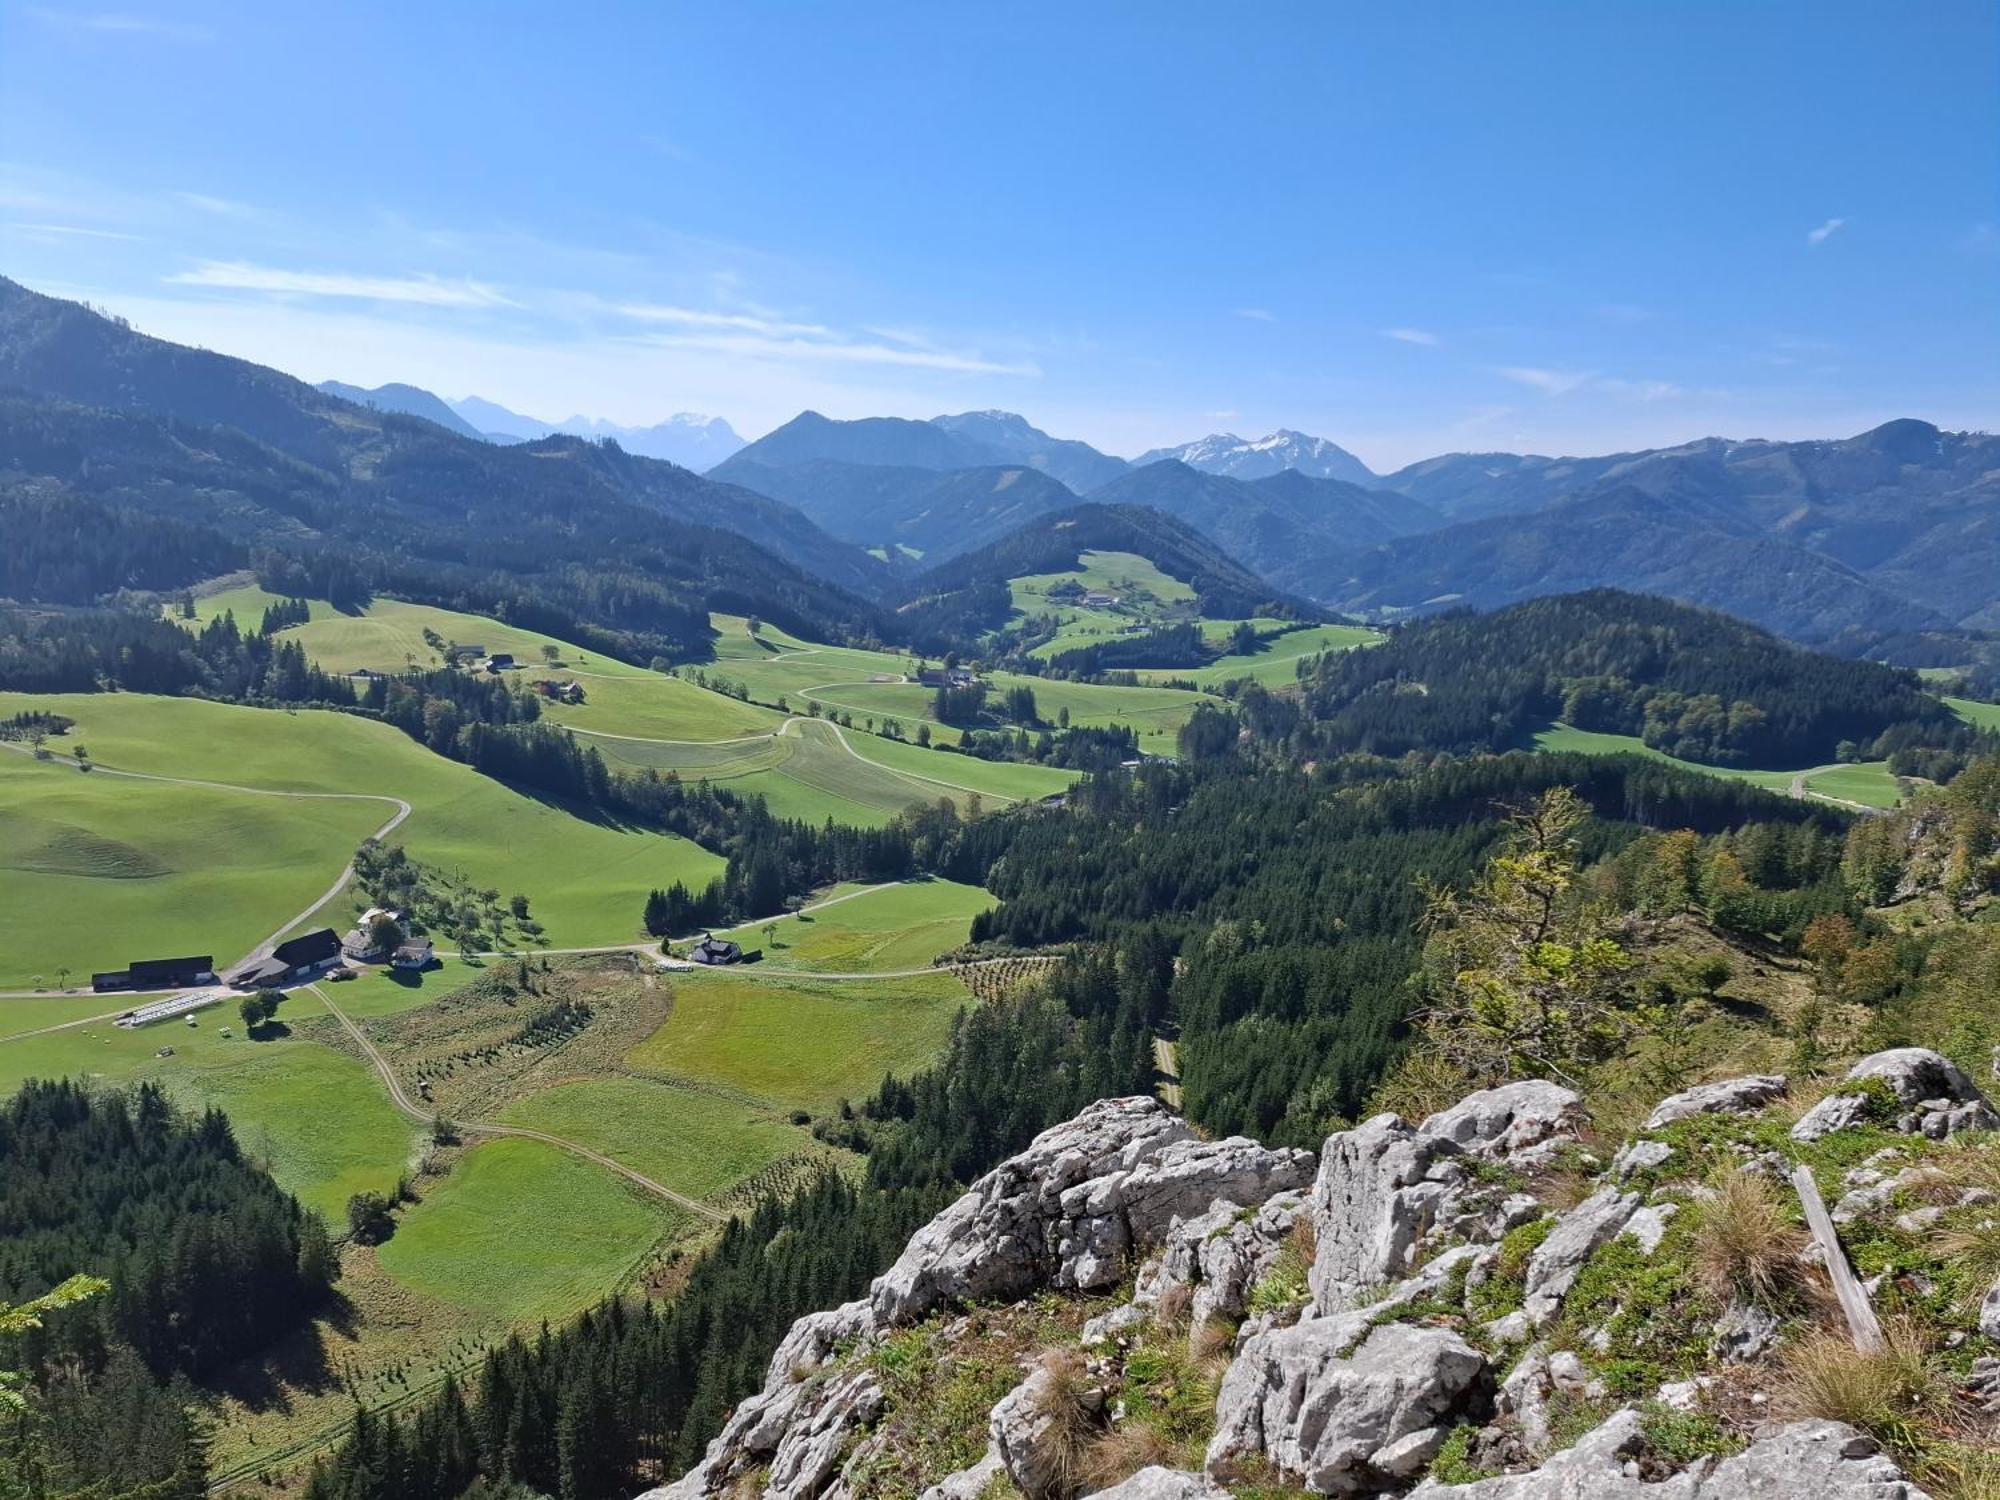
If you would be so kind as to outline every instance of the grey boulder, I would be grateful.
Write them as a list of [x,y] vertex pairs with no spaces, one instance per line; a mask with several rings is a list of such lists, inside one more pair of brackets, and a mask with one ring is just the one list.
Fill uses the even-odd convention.
[[1227,1500],[1228,1493],[1205,1474],[1173,1470],[1158,1466],[1148,1466],[1114,1486],[1094,1493],[1092,1500]]
[[1755,1113],[1787,1092],[1788,1081],[1785,1075],[1768,1074],[1744,1076],[1696,1086],[1670,1096],[1659,1103],[1646,1120],[1644,1130],[1656,1130],[1679,1121],[1710,1113],[1747,1114]]
[[1869,1438],[1845,1424],[1823,1421],[1799,1422],[1769,1429],[1745,1451],[1725,1459],[1706,1458],[1662,1481],[1642,1480],[1633,1461],[1644,1446],[1639,1413],[1629,1408],[1620,1411],[1568,1449],[1532,1471],[1455,1485],[1427,1482],[1412,1490],[1406,1500],[1929,1500]]
[[[2000,1118],[1968,1075],[1948,1058],[1930,1048],[1906,1047],[1877,1052],[1855,1064],[1846,1077],[1850,1083],[1875,1079],[1884,1084],[1902,1108],[1893,1125],[1900,1132],[1939,1140],[1963,1131],[2000,1129]],[[1862,1124],[1869,1114],[1866,1097],[1851,1093],[1834,1093],[1819,1102],[1792,1127],[1793,1139],[1810,1143],[1838,1130]]]
[[1524,1309],[1530,1320],[1539,1325],[1548,1321],[1560,1308],[1587,1260],[1598,1248],[1620,1234],[1642,1201],[1638,1193],[1625,1194],[1608,1185],[1563,1215],[1530,1258],[1525,1281]]
[[1114,1284],[1134,1255],[1159,1244],[1175,1219],[1203,1213],[1219,1200],[1254,1206],[1278,1191],[1305,1186],[1315,1165],[1310,1152],[1269,1149],[1241,1137],[1206,1143],[1154,1098],[1134,1097],[1096,1102],[1070,1121],[1042,1133],[1022,1152],[977,1180],[966,1194],[915,1235],[896,1262],[871,1287],[870,1299],[877,1322],[885,1326],[908,1324],[946,1303],[991,1299],[1008,1300],[1039,1289],[1094,1290]]
[[1412,1476],[1433,1454],[1457,1419],[1486,1405],[1487,1366],[1484,1357],[1449,1330],[1392,1323],[1377,1327],[1350,1353],[1349,1318],[1316,1319],[1260,1334],[1247,1343],[1225,1375],[1217,1404],[1217,1428],[1206,1455],[1207,1472],[1221,1480],[1255,1468],[1260,1460],[1321,1494],[1352,1495],[1377,1491]]

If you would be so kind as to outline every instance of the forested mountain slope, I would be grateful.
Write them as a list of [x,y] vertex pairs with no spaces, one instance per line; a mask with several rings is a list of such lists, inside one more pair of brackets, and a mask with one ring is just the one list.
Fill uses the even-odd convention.
[[1253,482],[1205,472],[1169,458],[1136,470],[1092,493],[1097,503],[1148,506],[1180,519],[1287,591],[1314,598],[1330,598],[1332,582],[1347,576],[1350,558],[1388,538],[1421,528],[1429,518],[1421,506],[1400,504],[1398,498],[1337,480],[1278,474]]
[[732,460],[725,475],[732,485],[789,503],[833,535],[858,546],[900,550],[891,563],[920,559],[923,565],[933,565],[996,540],[1037,516],[1077,504],[1076,493],[1040,470],[1019,466],[939,470],[925,467],[857,464],[830,459],[814,459],[782,467]]
[[1724,615],[1655,598],[1598,590],[1533,600],[1488,614],[1459,613],[1409,624],[1372,650],[1322,658],[1304,694],[1323,749],[1393,755],[1412,749],[1461,752],[1504,749],[1558,717],[1580,728],[1641,735],[1648,745],[1682,758],[1724,765],[1793,766],[1831,761],[1842,746],[1873,745],[1899,730],[1944,741],[1961,733],[1948,707],[1923,692],[1914,672],[1818,654]]
[[1864,648],[1888,635],[1946,627],[1941,614],[1793,541],[1766,533],[1704,499],[1651,495],[1628,485],[1527,515],[1502,515],[1393,541],[1378,549],[1348,556],[1314,593],[1351,612],[1398,611],[1459,605],[1492,608],[1540,596],[1605,586],[1668,596],[1732,613],[1797,640],[1839,648]]
[[1322,596],[1344,608],[1417,608],[1442,598],[1491,605],[1571,587],[1606,585],[1664,593],[1729,610],[1795,638],[1859,649],[1902,632],[1948,625],[1977,629],[1994,625],[2000,575],[2000,437],[1900,420],[1844,440],[1795,442],[1704,440],[1669,449],[1574,460],[1496,454],[1450,455],[1411,466],[1384,480],[1460,523],[1356,560],[1350,579]]
[[1208,618],[1241,619],[1261,610],[1294,613],[1299,606],[1191,528],[1165,514],[1144,507],[1088,503],[1045,514],[992,543],[927,570],[906,584],[899,613],[929,630],[964,635],[1001,627],[1013,606],[1008,579],[1075,568],[1086,550],[1129,552],[1145,557],[1165,574],[1193,588],[1200,613]]
[[[286,558],[295,575],[282,590],[337,599],[382,587],[486,612],[527,607],[699,651],[710,608],[763,615],[822,636],[873,633],[884,621],[852,591],[876,590],[888,575],[875,559],[828,536],[790,506],[610,447],[563,436],[507,448],[459,436],[429,422],[354,405],[257,365],[148,338],[83,308],[0,281],[0,384],[18,392],[0,401],[0,483],[8,494],[38,493],[43,527],[58,525],[63,500],[83,499],[150,525],[162,516],[223,538],[210,563],[191,557],[178,585],[237,565],[246,546]],[[76,529],[47,586],[28,578],[16,597],[71,599],[94,584],[101,595],[131,583],[131,567],[92,571],[104,537]],[[152,569],[151,586],[170,584]]]

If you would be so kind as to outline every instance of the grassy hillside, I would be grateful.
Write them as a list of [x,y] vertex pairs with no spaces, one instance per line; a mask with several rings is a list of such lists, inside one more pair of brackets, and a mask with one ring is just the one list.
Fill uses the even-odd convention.
[[[1321,654],[1377,645],[1384,639],[1381,633],[1366,627],[1330,624],[1266,635],[1263,649],[1253,653],[1227,655],[1199,669],[1180,671],[1158,669],[1139,672],[1142,681],[1157,682],[1173,679],[1190,679],[1208,688],[1228,681],[1247,678],[1273,689],[1295,683],[1299,663]],[[1209,622],[1205,628],[1212,634],[1232,629],[1234,622]],[[1279,622],[1253,621],[1253,625],[1275,625]]]
[[[394,815],[392,803],[283,799],[80,773],[68,758],[43,763],[10,753],[0,759],[0,989],[86,983],[92,970],[119,968],[133,958],[209,951],[222,963],[232,962],[324,894],[356,845]],[[107,757],[81,730],[70,737]]]
[[952,1018],[970,1000],[962,986],[946,974],[864,983],[759,976],[723,971],[687,978],[678,984],[674,1013],[659,1031],[628,1056],[631,1066],[674,1076],[708,1079],[779,1108],[828,1109],[840,1098],[858,1098],[870,1092],[889,1071],[905,1076],[924,1065],[942,1045]]
[[[387,725],[334,712],[282,712],[135,694],[0,696],[0,717],[32,708],[68,715],[78,724],[56,747],[82,743],[100,766],[269,791],[358,794],[407,800],[413,813],[392,836],[418,859],[464,875],[474,885],[527,894],[554,947],[615,943],[633,939],[647,890],[678,879],[697,887],[721,872],[723,861],[683,839],[586,820],[436,756]],[[213,951],[226,962],[298,912],[329,887],[361,838],[395,810],[382,802],[323,802],[170,786],[75,771],[0,755],[0,787],[11,787],[14,808],[45,785],[64,789],[64,821],[117,841],[182,877],[194,899],[184,901],[101,876],[80,892],[75,874],[27,872],[7,884],[39,917],[1,951],[6,980],[14,987],[65,964],[80,974],[147,951],[127,952],[134,937],[171,951]],[[135,930],[73,918],[102,900],[137,914]],[[345,895],[320,915],[337,926],[355,907]]]
[[748,922],[728,934],[746,947],[764,950],[763,965],[775,970],[845,973],[893,972],[928,966],[937,955],[964,944],[972,918],[995,903],[984,889],[938,878],[926,878],[883,887],[844,886],[831,891],[815,909],[772,920]]
[[1801,769],[1752,769],[1719,767],[1678,759],[1645,745],[1637,736],[1588,731],[1559,723],[1534,735],[1536,749],[1594,754],[1636,754],[1694,772],[1744,781],[1778,793],[1790,793],[1795,785],[1808,794],[1825,799],[1881,808],[1895,807],[1902,799],[1902,788],[1884,761],[1825,765]]

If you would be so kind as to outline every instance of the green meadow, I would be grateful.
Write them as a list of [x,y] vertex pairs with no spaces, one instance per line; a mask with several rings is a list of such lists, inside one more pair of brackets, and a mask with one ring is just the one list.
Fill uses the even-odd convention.
[[870,973],[927,967],[936,956],[965,944],[972,918],[995,905],[995,898],[984,889],[939,878],[923,878],[890,885],[836,887],[816,909],[744,924],[727,934],[747,948],[761,948],[766,954],[761,967],[835,973]]
[[973,1001],[962,985],[947,973],[861,982],[749,976],[745,971],[722,970],[676,978],[673,1013],[662,1027],[627,1056],[631,1066],[677,1078],[704,1080],[781,1109],[829,1110],[840,1098],[859,1098],[873,1091],[887,1072],[905,1076],[928,1063],[943,1045],[954,1016]]
[[343,1226],[346,1201],[355,1191],[388,1191],[416,1156],[417,1137],[411,1122],[394,1109],[368,1065],[326,1044],[335,1025],[309,993],[292,993],[280,1008],[278,1027],[265,1028],[256,1039],[245,1035],[232,1000],[195,1014],[193,1027],[178,1019],[128,1031],[106,1019],[30,1037],[19,1033],[103,1013],[118,1006],[116,996],[60,1000],[0,1000],[0,1092],[11,1093],[26,1079],[68,1077],[114,1086],[154,1080],[186,1108],[223,1108],[245,1152],[267,1164],[277,1181],[336,1226]]
[[2000,704],[1946,696],[1943,700],[1964,721],[1978,728],[2000,732]]
[[799,1152],[823,1153],[808,1131],[789,1122],[769,1108],[706,1089],[640,1076],[626,1076],[564,1083],[532,1095],[506,1111],[504,1121],[577,1141],[664,1185],[696,1199],[714,1198],[780,1160]]
[[403,1215],[395,1234],[375,1252],[383,1270],[415,1291],[488,1319],[519,1327],[544,1318],[554,1321],[593,1302],[628,1281],[656,1244],[688,1224],[689,1215],[552,1145],[528,1139],[495,1138],[477,1146]]
[[[1330,651],[1345,651],[1379,643],[1383,638],[1379,632],[1360,626],[1328,624],[1281,633],[1265,632],[1265,648],[1249,654],[1230,654],[1194,671],[1150,670],[1139,674],[1143,680],[1154,682],[1187,678],[1209,689],[1230,680],[1248,678],[1272,689],[1295,683],[1300,662]],[[1212,640],[1233,630],[1235,622],[1207,622],[1216,630],[1204,629]],[[1254,627],[1277,622],[1252,621]]]
[[[697,887],[722,872],[723,861],[682,838],[607,825],[521,793],[434,754],[386,724],[334,712],[286,712],[132,694],[46,696],[0,695],[0,717],[31,707],[64,713],[79,722],[56,746],[82,743],[103,766],[267,790],[366,794],[408,800],[413,813],[391,837],[415,857],[502,892],[527,894],[554,947],[632,941],[647,890],[679,879]],[[153,901],[125,892],[157,881],[8,870],[8,907],[38,914],[0,962],[18,980],[66,964],[79,974],[118,961],[150,951],[212,951],[227,963],[330,887],[360,839],[395,811],[389,803],[288,799],[125,780],[0,755],[0,798],[13,786],[14,808],[48,784],[74,790],[56,814],[37,814],[131,846],[143,860],[187,868],[185,888],[203,899]],[[136,929],[52,919],[80,902],[129,902],[144,918]],[[212,829],[212,859],[182,852],[184,808],[190,826]],[[349,892],[318,916],[337,926],[357,909]],[[48,840],[33,833],[3,847],[32,852]],[[268,848],[256,834],[274,828]]]
[[1793,770],[1750,769],[1721,767],[1677,759],[1645,745],[1638,737],[1580,730],[1559,722],[1533,737],[1536,749],[1597,754],[1636,754],[1694,772],[1745,781],[1781,794],[1788,793],[1795,781],[1802,781],[1807,791],[1823,798],[1884,808],[1898,805],[1903,791],[1884,761],[1829,765]]
[[[208,951],[223,965],[234,961],[324,894],[356,845],[393,815],[393,805],[370,801],[301,800],[142,781],[79,770],[67,756],[41,762],[8,752],[0,759],[0,989],[85,984],[94,970],[118,968],[135,958]],[[99,751],[81,730],[68,737]]]

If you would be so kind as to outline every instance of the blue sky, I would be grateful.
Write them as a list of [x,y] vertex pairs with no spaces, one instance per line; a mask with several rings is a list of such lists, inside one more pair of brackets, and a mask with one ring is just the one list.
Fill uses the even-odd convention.
[[635,423],[685,409],[722,414],[751,436],[810,406],[839,417],[1002,407],[1123,454],[1213,431],[1295,427],[1336,439],[1381,469],[1447,449],[1601,452],[1695,437],[1844,435],[1896,415],[1991,428],[2000,399],[2000,11],[1989,2],[1841,3],[1214,5],[170,5],[0,2],[0,273],[119,311],[147,331],[256,358],[311,379],[412,382],[557,419],[575,411]]

